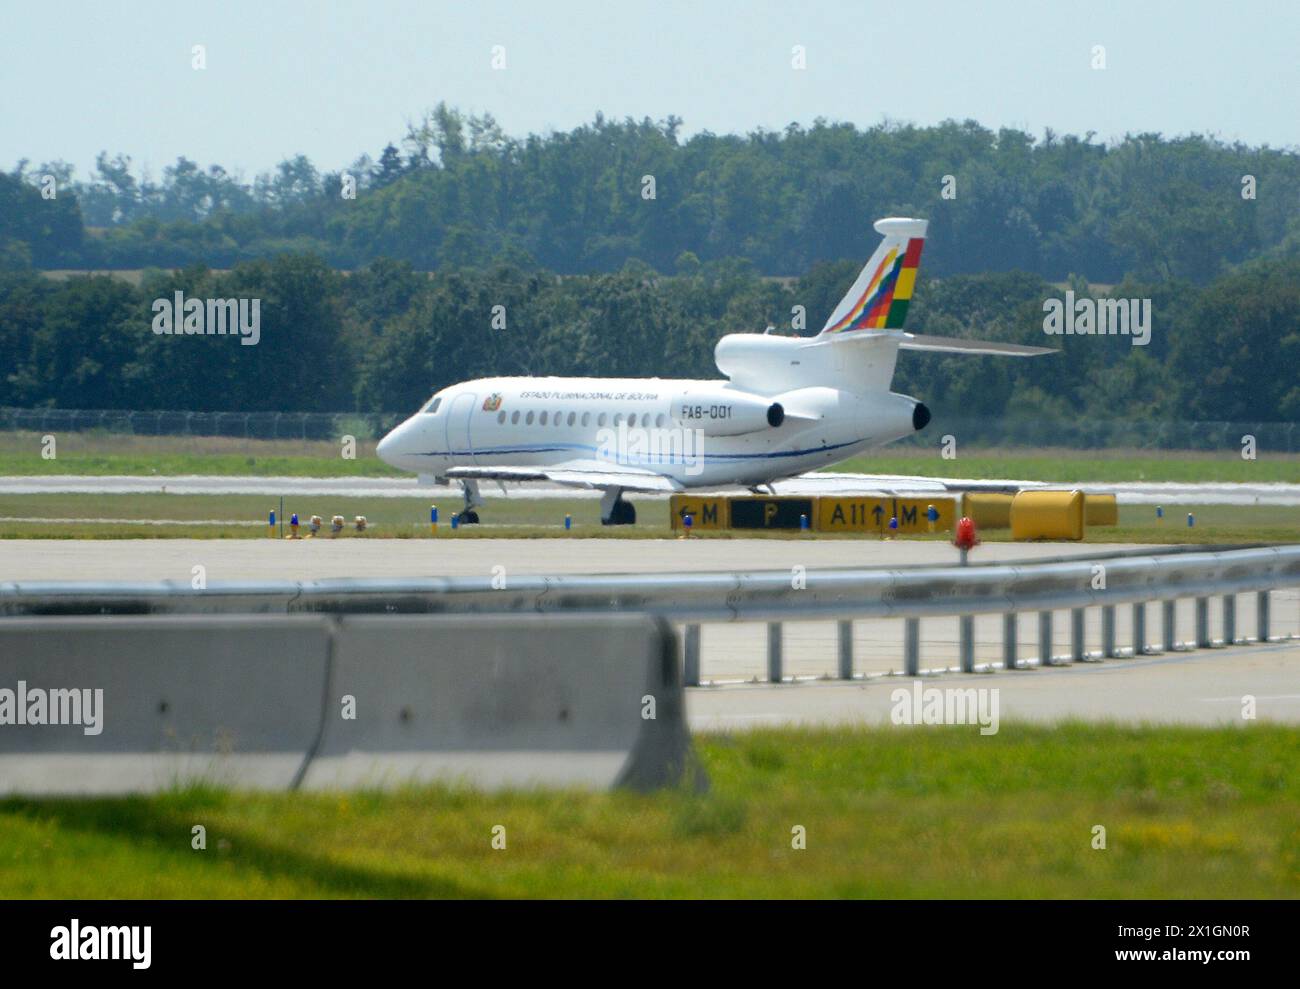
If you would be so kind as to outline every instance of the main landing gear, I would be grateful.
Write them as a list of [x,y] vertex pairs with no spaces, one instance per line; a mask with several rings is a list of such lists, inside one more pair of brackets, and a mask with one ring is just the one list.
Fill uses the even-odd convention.
[[461,481],[464,497],[464,507],[459,514],[459,524],[477,524],[481,521],[475,509],[485,503],[479,491],[477,480],[470,479]]
[[601,498],[601,519],[602,525],[630,525],[636,523],[636,511],[632,504],[622,499],[622,489],[618,487],[607,488]]

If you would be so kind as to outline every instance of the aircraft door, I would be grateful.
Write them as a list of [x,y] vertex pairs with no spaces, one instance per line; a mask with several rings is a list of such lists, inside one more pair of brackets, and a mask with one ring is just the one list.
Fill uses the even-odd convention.
[[471,438],[471,423],[476,401],[476,395],[469,393],[461,393],[455,397],[448,412],[446,423],[446,446],[450,456],[473,460],[473,450]]

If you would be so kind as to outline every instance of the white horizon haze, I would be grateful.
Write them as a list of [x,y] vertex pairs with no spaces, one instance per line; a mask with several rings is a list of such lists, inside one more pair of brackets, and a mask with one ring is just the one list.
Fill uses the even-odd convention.
[[[921,125],[970,118],[989,128],[1014,127],[1041,138],[1045,128],[1113,142],[1127,133],[1205,134],[1253,145],[1296,147],[1300,69],[1293,42],[1300,33],[1300,7],[1247,1],[1226,9],[1207,0],[1041,4],[929,2],[895,5],[828,0],[795,6],[772,2],[695,4],[669,0],[646,6],[571,0],[541,6],[522,2],[428,3],[400,0],[257,3],[249,0],[96,4],[75,0],[53,12],[37,5],[9,5],[0,39],[0,168],[64,160],[86,181],[99,151],[130,155],[135,173],[157,177],[180,156],[251,179],[292,155],[306,154],[321,172],[344,169],[364,153],[377,160],[382,149],[439,100],[467,112],[491,113],[510,137],[572,129],[596,118],[681,118],[683,138],[705,131],[742,134],[825,119],[868,127],[887,119]],[[195,44],[205,45],[206,69],[190,67]],[[493,46],[504,46],[506,68],[492,69]],[[806,69],[791,68],[795,45],[804,46]],[[1105,46],[1106,68],[1092,68],[1096,45]]]

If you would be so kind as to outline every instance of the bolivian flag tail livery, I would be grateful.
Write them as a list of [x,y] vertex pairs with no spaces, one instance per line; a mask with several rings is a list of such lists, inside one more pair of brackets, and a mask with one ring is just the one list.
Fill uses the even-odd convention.
[[853,285],[834,311],[821,332],[825,334],[871,329],[899,329],[903,327],[914,285],[927,227],[927,220],[888,218],[877,221],[874,227],[884,238]]

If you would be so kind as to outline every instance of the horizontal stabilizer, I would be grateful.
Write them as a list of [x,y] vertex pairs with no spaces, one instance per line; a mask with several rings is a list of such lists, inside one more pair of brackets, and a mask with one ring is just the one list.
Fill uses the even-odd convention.
[[917,334],[905,334],[899,345],[900,349],[935,352],[1028,357],[1057,353],[1056,349],[1009,343],[973,340],[969,339]]

